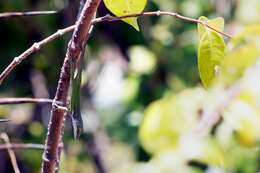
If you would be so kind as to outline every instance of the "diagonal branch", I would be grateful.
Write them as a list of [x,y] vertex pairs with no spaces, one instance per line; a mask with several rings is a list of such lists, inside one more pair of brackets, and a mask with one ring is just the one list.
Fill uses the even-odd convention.
[[[192,23],[199,23],[220,34],[228,38],[229,38],[233,37],[231,35],[224,32],[222,32],[210,26],[205,22],[195,19],[180,15],[180,14],[173,12],[154,11],[152,12],[146,12],[115,17],[110,15],[106,15],[92,20],[92,24],[94,25],[98,23],[105,22],[109,22],[118,21],[125,18],[137,17],[148,16],[171,16],[184,21]],[[13,60],[5,69],[0,75],[0,86],[4,80],[10,73],[18,65],[31,54],[36,52],[39,50],[44,46],[55,39],[62,36],[67,33],[71,32],[75,29],[76,25],[73,25],[66,28],[58,30],[58,31],[41,41],[35,43],[28,49],[20,55],[14,58]]]
[[27,12],[8,12],[0,13],[0,19],[4,18],[19,17],[32,16],[47,15],[51,14],[55,14],[58,12],[56,11],[31,11]]
[[[101,0],[87,0],[83,8],[80,16],[77,22],[76,21],[76,26],[74,32],[70,41],[68,45],[67,51],[61,71],[55,98],[54,100],[55,104],[53,104],[52,109],[51,115],[48,128],[47,138],[45,144],[45,148],[43,156],[42,166],[41,173],[51,173],[55,172],[56,164],[59,163],[59,159],[58,155],[59,151],[59,146],[62,139],[62,135],[63,131],[64,123],[68,109],[67,110],[68,104],[68,96],[70,83],[71,71],[71,66],[72,62],[77,62],[82,53],[83,47],[88,36],[88,33],[92,25],[92,20],[96,12]],[[59,105],[55,103],[60,102]]]
[[[12,165],[15,173],[20,173],[20,169],[19,169],[16,157],[14,151],[13,152],[12,148],[8,147],[7,149]],[[7,144],[5,145],[10,145],[10,141],[8,135],[6,133],[2,133],[1,135],[0,133],[0,138],[2,138],[2,140]]]
[[73,31],[75,27],[75,25],[69,27],[62,29],[61,29],[56,32],[43,40],[39,42],[34,43],[32,46],[20,55],[19,56],[14,58],[13,60],[5,69],[1,74],[0,77],[0,86],[3,81],[14,68],[18,65],[25,59],[30,55],[35,52],[39,50],[48,43],[59,37],[63,36],[66,33]]

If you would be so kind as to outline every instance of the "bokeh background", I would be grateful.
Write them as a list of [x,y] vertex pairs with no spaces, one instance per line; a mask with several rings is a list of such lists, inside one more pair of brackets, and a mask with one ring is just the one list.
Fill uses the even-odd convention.
[[[193,117],[177,117],[172,119],[175,104],[181,110],[194,111],[192,106],[186,106],[200,103],[206,91],[201,87],[197,65],[197,57],[198,37],[196,24],[189,23],[170,17],[139,17],[140,32],[123,22],[102,23],[95,26],[87,45],[85,60],[86,64],[83,75],[82,98],[82,110],[84,122],[85,133],[80,140],[74,140],[71,125],[70,117],[67,118],[64,140],[64,151],[62,155],[61,168],[60,172],[67,173],[97,172],[102,173],[136,172],[140,173],[149,172],[163,173],[194,172],[220,173],[225,172],[252,173],[259,170],[259,152],[257,140],[252,143],[243,138],[232,137],[225,137],[224,141],[229,144],[229,150],[225,150],[220,147],[211,147],[217,145],[210,139],[205,147],[195,141],[185,140],[185,144],[195,144],[188,148],[197,151],[199,147],[206,148],[208,155],[199,160],[184,159],[183,154],[174,150],[182,133],[188,129],[189,123],[194,124]],[[13,59],[27,49],[35,42],[41,40],[62,28],[72,25],[75,21],[79,4],[78,0],[1,0],[0,5],[0,12],[43,10],[57,10],[58,14],[42,16],[0,19],[0,72],[4,69]],[[8,77],[0,87],[0,97],[34,97],[53,98],[56,90],[60,70],[71,33],[53,41],[20,64]],[[145,11],[153,11],[158,10],[176,12],[188,17],[197,18],[204,15],[210,18],[221,16],[226,20],[225,32],[235,34],[246,25],[260,23],[260,0],[149,0]],[[44,143],[51,108],[50,104],[22,105],[0,106],[0,118],[10,118],[12,122],[0,124],[0,132],[6,132],[13,143]],[[35,173],[40,171],[42,150],[15,150],[19,169],[25,173]],[[143,121],[144,114],[166,116],[165,120],[154,119],[149,138],[143,137],[140,142],[139,131]],[[0,150],[0,173],[14,172],[8,154],[5,150]],[[109,12],[102,3],[96,15],[101,16],[105,15]],[[222,128],[221,136],[232,132]],[[250,123],[248,128],[258,132]],[[186,152],[191,155],[195,153]],[[231,156],[226,158],[225,154]],[[240,146],[231,150],[235,146]]]

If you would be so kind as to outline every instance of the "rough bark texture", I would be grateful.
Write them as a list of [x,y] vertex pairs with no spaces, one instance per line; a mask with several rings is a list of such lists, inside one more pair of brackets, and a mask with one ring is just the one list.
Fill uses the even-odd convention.
[[66,116],[68,104],[68,96],[70,83],[71,69],[71,65],[73,61],[77,61],[80,56],[82,52],[85,41],[88,35],[89,30],[91,26],[91,22],[96,12],[98,7],[101,0],[87,0],[84,6],[80,16],[76,24],[76,27],[73,34],[71,39],[68,45],[67,52],[64,61],[59,80],[55,98],[53,103],[51,115],[49,123],[47,137],[45,145],[45,150],[43,156],[42,168],[41,173],[55,173],[56,163],[59,163],[59,159],[58,154],[59,148],[62,138],[62,131],[64,123]]

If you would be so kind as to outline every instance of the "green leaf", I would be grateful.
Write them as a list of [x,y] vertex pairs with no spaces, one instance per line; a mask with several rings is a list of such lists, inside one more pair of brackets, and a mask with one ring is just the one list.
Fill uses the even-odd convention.
[[[208,28],[201,24],[198,24],[199,39],[200,39],[199,43],[198,54],[198,64],[199,72],[202,83],[206,89],[207,88],[212,84],[212,83],[216,77],[220,72],[222,63],[224,57],[225,49],[226,46],[224,40],[220,34]],[[222,18],[217,18],[212,20],[208,20],[207,18],[202,16],[198,19],[205,22],[206,22],[212,27],[220,31],[222,31],[224,27],[224,19]]]
[[[129,15],[130,14],[141,13],[144,9],[147,2],[147,0],[104,0],[104,2],[106,6],[111,12],[117,16]],[[121,19],[132,26],[137,30],[139,31],[139,27],[137,21],[137,17],[132,17],[134,18]]]

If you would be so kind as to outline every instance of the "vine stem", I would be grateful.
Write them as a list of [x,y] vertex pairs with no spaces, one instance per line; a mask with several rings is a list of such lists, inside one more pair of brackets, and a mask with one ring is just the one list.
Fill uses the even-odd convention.
[[92,20],[96,12],[101,0],[87,0],[83,8],[79,18],[76,22],[74,32],[70,41],[69,42],[66,54],[61,71],[57,89],[56,93],[52,107],[51,115],[49,123],[48,128],[47,138],[45,144],[45,149],[43,155],[42,165],[41,172],[44,173],[53,173],[56,171],[55,168],[58,168],[59,158],[59,148],[61,144],[63,131],[64,123],[68,109],[67,110],[68,104],[68,96],[70,83],[71,71],[71,66],[72,62],[77,62],[82,53],[83,47],[85,43],[88,36],[88,33],[92,25]]
[[[171,16],[184,21],[197,24],[199,23],[212,30],[228,38],[233,38],[230,34],[220,31],[212,27],[205,22],[200,20],[187,17],[174,12],[158,11],[153,11],[151,12],[147,12],[132,14],[116,17],[110,15],[106,15],[92,20],[92,25],[103,22],[110,22],[117,21],[122,19],[134,17],[151,16]],[[36,42],[29,48],[21,54],[13,59],[13,60],[5,69],[0,75],[0,85],[11,72],[18,65],[31,54],[36,52],[42,48],[44,46],[57,38],[62,36],[67,33],[71,32],[75,29],[76,25],[73,25],[66,28],[57,30],[55,33],[42,40],[43,41]]]
[[3,18],[19,17],[32,16],[46,15],[53,14],[57,13],[57,11],[30,11],[28,12],[8,12],[0,13],[0,19]]

